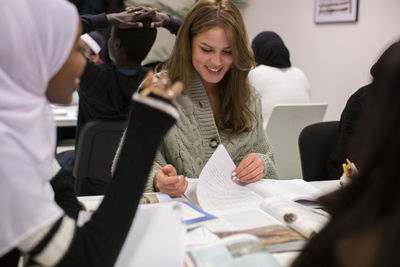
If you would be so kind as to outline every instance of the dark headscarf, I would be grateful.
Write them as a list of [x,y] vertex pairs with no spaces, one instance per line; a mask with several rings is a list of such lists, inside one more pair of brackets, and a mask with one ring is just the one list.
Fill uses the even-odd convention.
[[261,64],[279,68],[286,68],[291,66],[289,50],[288,50],[280,36],[274,32],[269,31],[265,31],[260,33],[253,39],[252,43],[252,47],[257,65]]

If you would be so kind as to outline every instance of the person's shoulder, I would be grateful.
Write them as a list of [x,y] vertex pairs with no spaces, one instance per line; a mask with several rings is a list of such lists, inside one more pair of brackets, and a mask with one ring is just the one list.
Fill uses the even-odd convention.
[[[81,95],[83,91],[87,91],[96,90],[98,86],[97,85],[102,83],[103,82],[108,79],[109,79],[109,75],[108,74],[112,72],[112,67],[105,63],[97,64],[96,64],[92,62],[88,62],[86,66],[83,74],[80,79],[80,90],[78,91],[79,95]],[[96,85],[95,87],[94,84],[96,84]]]
[[296,66],[292,66],[288,68],[289,71],[297,75],[298,76],[300,76],[306,78],[306,75],[304,71],[298,67]]
[[349,123],[354,123],[354,121],[358,119],[359,115],[366,100],[365,99],[367,94],[371,87],[371,83],[367,85],[360,88],[350,96],[346,103],[345,107],[342,112],[341,115],[340,121],[344,123],[347,121],[351,122]]
[[355,103],[359,104],[362,102],[364,102],[364,99],[371,87],[371,83],[360,88],[350,96],[347,102],[348,105],[355,104]]
[[273,71],[277,70],[277,68],[265,65],[261,65],[263,64],[259,65],[254,68],[250,71],[250,74],[265,74],[263,73]]

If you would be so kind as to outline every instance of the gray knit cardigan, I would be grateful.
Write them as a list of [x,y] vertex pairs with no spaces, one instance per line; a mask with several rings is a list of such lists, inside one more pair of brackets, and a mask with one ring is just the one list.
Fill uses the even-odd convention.
[[[255,153],[264,161],[264,171],[263,178],[270,178],[277,179],[278,177],[274,164],[272,151],[263,129],[260,97],[254,90],[249,108],[256,114],[257,121],[252,130],[238,134],[229,134],[218,129],[215,123],[212,110],[205,90],[199,78],[198,77],[191,82],[189,88],[185,88],[186,93],[178,96],[177,101],[179,105],[178,109],[180,117],[176,123],[165,136],[157,152],[155,159],[162,167],[169,163],[176,168],[178,175],[183,175],[190,178],[198,178],[202,169],[215,150],[209,143],[213,140],[217,140],[219,144],[223,144],[237,166],[245,156],[251,153]],[[154,192],[153,180],[159,171],[154,165],[150,172],[145,192]]]

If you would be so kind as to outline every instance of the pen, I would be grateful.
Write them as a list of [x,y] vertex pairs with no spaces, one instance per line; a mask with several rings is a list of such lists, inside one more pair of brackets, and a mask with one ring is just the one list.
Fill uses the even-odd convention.
[[[162,171],[163,167],[158,163],[155,161],[153,162],[154,166],[155,166],[160,170]],[[180,175],[177,177],[181,180],[183,177],[184,176]],[[170,174],[166,174],[169,176],[170,176]]]
[[[158,186],[157,185],[157,176],[155,176],[153,182],[153,186],[156,192],[160,192],[160,190]],[[158,169],[162,171],[162,166],[155,161],[153,163]]]
[[343,170],[344,173],[346,178],[349,178],[349,171],[348,170],[349,166],[345,163],[342,164]]
[[162,170],[163,168],[160,164],[155,161],[153,163],[158,169]]

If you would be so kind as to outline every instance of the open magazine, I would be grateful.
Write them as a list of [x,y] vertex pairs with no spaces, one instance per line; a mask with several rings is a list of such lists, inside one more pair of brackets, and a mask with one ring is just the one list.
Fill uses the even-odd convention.
[[[242,231],[246,232],[263,227],[264,236],[271,236],[270,240],[276,240],[275,244],[286,242],[299,241],[299,239],[309,238],[321,229],[329,219],[328,214],[321,210],[313,209],[319,204],[314,200],[323,193],[301,179],[293,180],[267,180],[263,179],[256,183],[247,185],[233,180],[230,175],[236,167],[224,146],[220,145],[216,150],[203,169],[195,187],[191,185],[185,196],[205,210],[218,216],[221,220],[207,224],[211,231],[224,233]],[[278,234],[266,235],[265,232],[269,230]],[[305,203],[309,205],[302,205],[297,202]],[[284,232],[286,238],[281,238]],[[281,230],[285,228],[286,232]]]
[[186,255],[185,264],[189,267],[221,267],[228,266],[232,267],[237,266],[250,266],[254,267],[263,266],[276,267],[281,266],[274,258],[273,256],[266,251],[262,243],[254,236],[246,234],[241,234],[224,238],[211,244],[188,251]]

